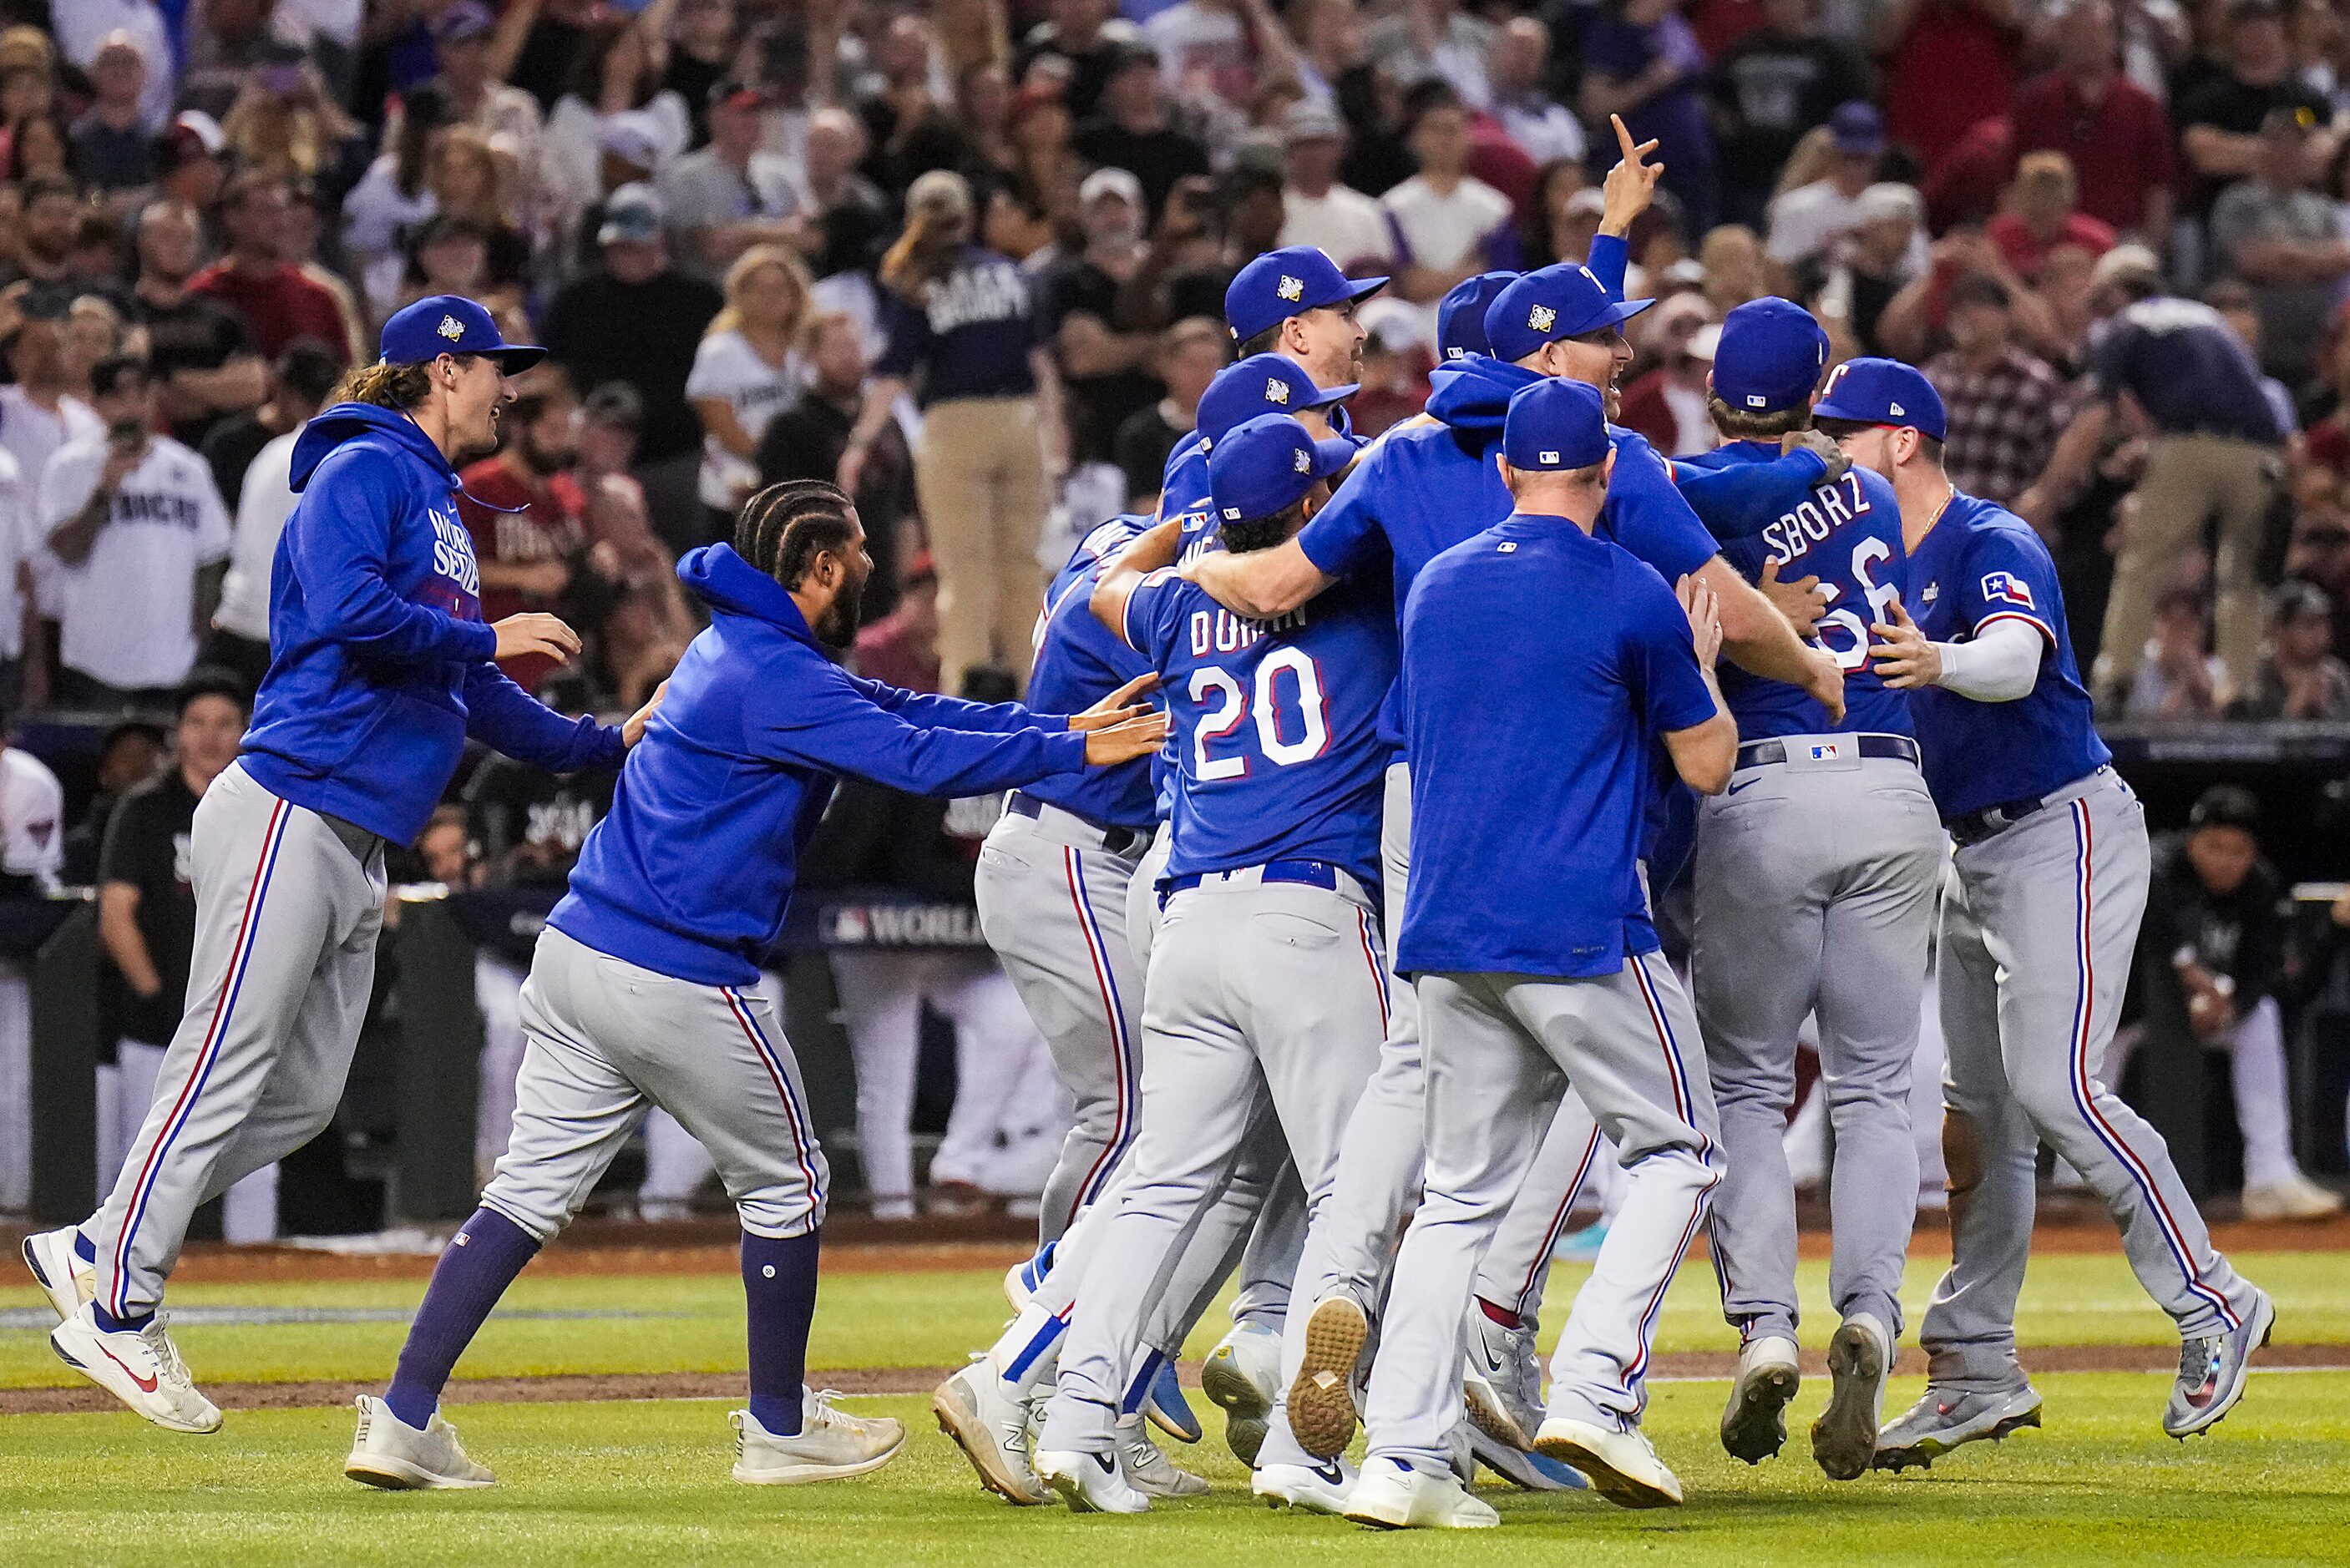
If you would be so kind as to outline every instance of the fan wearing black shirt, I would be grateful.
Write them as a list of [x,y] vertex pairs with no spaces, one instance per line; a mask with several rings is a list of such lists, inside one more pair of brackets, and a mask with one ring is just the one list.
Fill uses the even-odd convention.
[[2271,112],[2281,109],[2305,112],[2304,125],[2325,127],[2334,114],[2324,95],[2298,79],[2288,46],[2282,9],[2274,0],[2238,0],[2229,9],[2222,62],[2193,81],[2183,77],[2171,98],[2171,118],[2178,129],[2182,160],[2193,173],[2191,212],[2207,214],[2219,191],[2230,182],[2260,173],[2264,157],[2260,130]]
[[1044,278],[1041,311],[1068,394],[1073,462],[1090,463],[1112,462],[1115,433],[1128,416],[1154,403],[1164,389],[1150,370],[1157,337],[1146,328],[1149,304],[1132,286],[1146,256],[1142,237],[1147,223],[1140,185],[1134,175],[1121,168],[1102,168],[1088,175],[1079,189],[1079,213],[1087,242],[1082,254],[1061,261]]
[[1710,90],[1715,108],[1726,218],[1762,230],[1767,226],[1767,204],[1779,173],[1805,131],[1826,123],[1839,104],[1867,96],[1862,64],[1848,46],[1820,33],[1816,0],[1764,0],[1764,26],[1742,37],[1722,53],[1711,67]]
[[1144,192],[1146,224],[1162,213],[1168,194],[1183,176],[1208,174],[1211,166],[1203,144],[1179,128],[1174,107],[1164,88],[1159,53],[1145,44],[1122,45],[1101,94],[1101,116],[1077,128],[1072,143],[1076,151],[1096,168],[1127,170],[1138,178]]
[[[131,319],[148,331],[150,365],[161,389],[162,410],[175,438],[195,446],[222,418],[255,408],[267,393],[267,371],[241,315],[215,299],[190,292],[185,286],[197,270],[203,242],[202,217],[193,206],[174,199],[159,199],[147,203],[138,215],[136,236],[138,273],[131,293]],[[224,498],[233,509],[235,495]]]

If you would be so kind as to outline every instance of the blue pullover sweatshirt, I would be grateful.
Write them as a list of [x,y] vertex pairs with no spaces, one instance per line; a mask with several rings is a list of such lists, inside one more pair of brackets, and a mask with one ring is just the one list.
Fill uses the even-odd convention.
[[494,664],[495,632],[481,619],[478,562],[453,501],[460,481],[449,462],[407,414],[371,404],[332,405],[306,425],[295,446],[290,483],[299,497],[277,545],[271,572],[270,666],[257,692],[241,758],[248,774],[276,795],[405,845],[418,836],[453,774],[469,736],[515,758],[557,773],[619,763],[625,749],[619,729],[554,712],[519,688]]
[[665,700],[621,770],[610,813],[590,831],[551,924],[597,950],[677,980],[716,985],[751,985],[783,927],[795,886],[796,856],[822,816],[841,774],[914,794],[960,797],[999,791],[1085,767],[1086,736],[1016,703],[984,705],[905,691],[854,676],[832,661],[785,588],[723,543],[689,552],[678,574],[713,614],[671,676]]

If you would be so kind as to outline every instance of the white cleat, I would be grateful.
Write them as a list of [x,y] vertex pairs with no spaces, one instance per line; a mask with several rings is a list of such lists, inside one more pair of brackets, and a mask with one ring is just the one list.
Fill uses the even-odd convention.
[[1121,1475],[1130,1488],[1144,1497],[1179,1499],[1203,1495],[1211,1489],[1206,1479],[1180,1469],[1151,1441],[1141,1414],[1120,1417],[1115,1433],[1115,1451]]
[[95,1326],[91,1307],[83,1304],[52,1331],[49,1340],[57,1355],[147,1419],[170,1430],[196,1434],[214,1433],[222,1426],[222,1412],[197,1389],[167,1330],[165,1315],[158,1311],[144,1329],[107,1332]]
[[1590,1422],[1555,1417],[1544,1421],[1536,1436],[1536,1450],[1581,1472],[1601,1496],[1623,1508],[1642,1509],[1681,1505],[1683,1499],[1681,1485],[1638,1428],[1605,1428]]
[[[1544,1416],[1541,1366],[1536,1345],[1536,1327],[1531,1323],[1513,1328],[1497,1324],[1473,1298],[1467,1315],[1465,1338],[1468,1366],[1490,1393],[1507,1420],[1515,1425],[1523,1439],[1514,1446],[1526,1448]],[[1480,1428],[1507,1442],[1509,1438],[1479,1422]]]
[[71,1317],[79,1307],[93,1302],[95,1293],[95,1263],[82,1262],[76,1253],[77,1227],[68,1227],[58,1230],[30,1234],[24,1239],[20,1249],[25,1263],[61,1321]]
[[2297,1170],[2282,1181],[2245,1189],[2241,1198],[2245,1220],[2259,1222],[2310,1220],[2326,1218],[2342,1211],[2345,1202],[2341,1195],[2313,1181]]
[[354,1444],[345,1462],[345,1475],[358,1482],[386,1490],[484,1489],[494,1484],[494,1472],[469,1459],[452,1428],[436,1412],[422,1430],[407,1425],[380,1398],[361,1394],[356,1402],[359,1416]]
[[1251,1485],[1253,1494],[1273,1510],[1295,1510],[1335,1516],[1342,1515],[1358,1476],[1353,1466],[1343,1458],[1323,1460],[1313,1466],[1270,1464],[1254,1470]]
[[1476,1464],[1520,1489],[1533,1491],[1586,1490],[1589,1483],[1573,1469],[1530,1449],[1523,1450],[1504,1445],[1472,1427],[1467,1428],[1470,1452]]
[[1267,1420],[1279,1397],[1280,1336],[1274,1330],[1253,1323],[1242,1323],[1226,1334],[1209,1355],[1202,1369],[1201,1386],[1205,1397],[1227,1412],[1227,1441],[1232,1452],[1253,1469],[1264,1438]]
[[1499,1526],[1499,1515],[1492,1507],[1471,1494],[1453,1474],[1428,1475],[1393,1459],[1382,1459],[1363,1473],[1350,1493],[1342,1511],[1345,1518],[1379,1528],[1482,1529]]
[[737,1457],[731,1473],[733,1480],[749,1484],[799,1484],[861,1475],[880,1468],[898,1453],[907,1438],[903,1424],[891,1417],[859,1417],[836,1408],[830,1402],[840,1396],[828,1389],[805,1397],[802,1431],[792,1436],[769,1433],[747,1409],[730,1412],[729,1418],[737,1432]]
[[1114,1454],[1047,1449],[1037,1452],[1034,1459],[1036,1476],[1066,1501],[1073,1512],[1142,1513],[1149,1511],[1149,1499],[1128,1484]]
[[1752,1466],[1777,1455],[1786,1438],[1784,1411],[1801,1386],[1796,1342],[1783,1335],[1768,1334],[1749,1338],[1740,1348],[1738,1371],[1721,1423],[1721,1441],[1729,1454]]
[[1034,1471],[1030,1456],[1029,1406],[994,1374],[992,1362],[983,1353],[935,1389],[931,1405],[941,1431],[961,1448],[986,1490],[1018,1506],[1043,1504],[1049,1496]]

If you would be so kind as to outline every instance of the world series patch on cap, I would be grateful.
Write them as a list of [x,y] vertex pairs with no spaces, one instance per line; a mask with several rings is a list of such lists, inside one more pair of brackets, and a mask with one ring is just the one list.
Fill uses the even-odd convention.
[[1651,306],[1653,300],[1618,300],[1586,265],[1564,262],[1523,275],[1498,292],[1488,308],[1483,324],[1492,356],[1514,362],[1538,351],[1549,341],[1575,337],[1620,324]]

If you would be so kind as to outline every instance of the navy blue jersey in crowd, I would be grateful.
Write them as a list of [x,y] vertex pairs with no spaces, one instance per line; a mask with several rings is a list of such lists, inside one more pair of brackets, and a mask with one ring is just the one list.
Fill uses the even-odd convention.
[[2087,358],[2096,394],[2108,400],[2128,392],[2161,434],[2211,433],[2232,436],[2264,445],[2281,445],[2286,438],[2263,389],[2259,366],[2241,338],[2215,308],[2199,302],[2169,296],[2135,302],[2095,331]]
[[965,245],[944,277],[925,286],[919,306],[886,286],[880,290],[882,327],[888,346],[875,368],[879,375],[912,379],[920,406],[953,400],[1027,396],[1036,389],[1029,353],[1041,343],[1027,277],[1014,261],[977,245]]
[[1404,616],[1401,692],[1412,787],[1411,874],[1396,957],[1399,971],[1604,976],[1659,945],[1638,866],[1653,779],[1651,756],[1664,734],[1705,723],[1717,710],[1699,668],[1685,613],[1661,577],[1622,548],[1588,535],[1565,518],[1513,516],[1439,556],[1420,572]]
[[1375,569],[1334,587],[1285,617],[1261,622],[1236,616],[1170,568],[1153,573],[1136,587],[1126,607],[1124,639],[1160,672],[1180,760],[1174,792],[1169,877],[1232,869],[1283,859],[1312,859],[1336,865],[1373,891],[1380,886],[1379,837],[1385,773],[1393,751],[1378,735],[1378,715],[1398,670],[1396,618],[1385,572]]
[[[1904,588],[1904,551],[1899,507],[1889,483],[1872,471],[1855,467],[1836,481],[1822,483],[1796,505],[1775,514],[1727,518],[1701,509],[1700,516],[1721,541],[1722,556],[1749,581],[1760,582],[1765,563],[1775,562],[1787,581],[1815,575],[1828,596],[1827,611],[1810,640],[1835,655],[1845,674],[1846,718],[1834,724],[1818,701],[1795,686],[1749,673],[1725,661],[1720,669],[1720,684],[1743,740],[1835,732],[1912,733],[1907,695],[1884,684],[1867,662],[1868,626],[1886,619],[1889,604]],[[1676,469],[1772,462],[1782,455],[1774,442],[1736,441],[1696,459],[1674,459]]]
[[2092,704],[2079,677],[2054,563],[2038,535],[2013,514],[1988,500],[1954,493],[1909,558],[1906,601],[1920,630],[1932,641],[1964,641],[1995,620],[2022,620],[2037,629],[2046,641],[2036,683],[2026,696],[2008,702],[1981,703],[1939,688],[1924,688],[1912,695],[1912,712],[1927,784],[1946,820],[1997,805],[2036,798],[2085,776],[2112,758],[2092,723]]
[[[1102,564],[1149,526],[1148,520],[1123,514],[1092,529],[1048,587],[1027,697],[1028,705],[1043,712],[1079,713],[1152,667],[1091,614],[1090,600]],[[1152,761],[1142,759],[1111,767],[1050,776],[1023,788],[1024,794],[1057,805],[1099,826],[1146,829],[1157,821]]]

